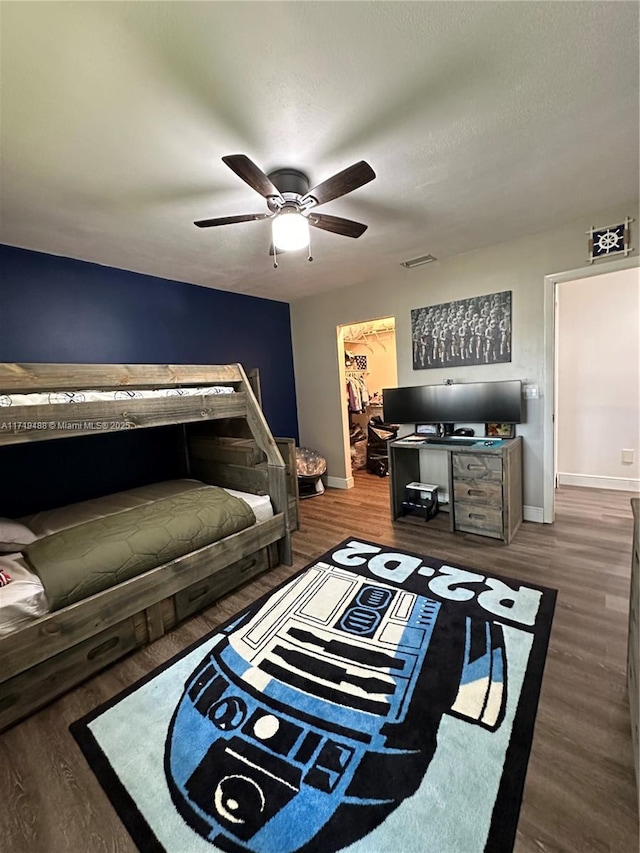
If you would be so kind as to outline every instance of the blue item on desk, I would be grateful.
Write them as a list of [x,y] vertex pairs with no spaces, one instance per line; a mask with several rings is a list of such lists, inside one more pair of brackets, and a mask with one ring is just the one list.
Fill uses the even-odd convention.
[[498,438],[468,437],[456,436],[449,436],[443,437],[437,436],[409,435],[396,440],[395,445],[419,448],[432,447],[445,447],[449,448],[462,447],[466,448],[470,447],[474,447],[479,449],[485,447],[500,447],[506,439]]
[[503,443],[504,439],[484,439],[481,437],[469,437],[449,436],[447,437],[429,437],[422,440],[422,446],[428,446],[432,445],[436,446],[459,447],[494,447],[499,446]]

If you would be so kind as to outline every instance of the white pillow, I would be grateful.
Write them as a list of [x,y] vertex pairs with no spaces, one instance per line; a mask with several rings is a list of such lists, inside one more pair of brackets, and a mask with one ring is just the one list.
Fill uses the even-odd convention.
[[17,552],[10,557],[0,556],[0,570],[7,572],[11,577],[11,582],[0,588],[0,638],[49,612],[43,585],[39,578],[28,570],[24,561]]
[[23,524],[14,520],[0,517],[0,553],[8,553],[21,551],[22,548],[35,541],[37,537],[30,529]]

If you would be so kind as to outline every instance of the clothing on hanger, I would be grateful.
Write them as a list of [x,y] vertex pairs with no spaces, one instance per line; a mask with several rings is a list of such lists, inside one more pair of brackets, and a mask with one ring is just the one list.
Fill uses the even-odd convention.
[[365,410],[370,398],[364,374],[347,372],[346,377],[346,389],[348,400],[349,411],[353,413],[360,413]]

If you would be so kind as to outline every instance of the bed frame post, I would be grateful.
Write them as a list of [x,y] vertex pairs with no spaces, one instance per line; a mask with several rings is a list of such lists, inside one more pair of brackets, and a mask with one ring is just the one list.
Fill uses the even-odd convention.
[[284,513],[285,519],[285,537],[277,543],[280,560],[287,565],[292,565],[291,527],[289,513],[285,465],[283,458],[269,428],[261,408],[255,395],[250,381],[241,364],[236,364],[237,368],[241,376],[241,390],[245,392],[247,400],[247,423],[257,444],[267,457],[268,471],[268,491],[276,513]]

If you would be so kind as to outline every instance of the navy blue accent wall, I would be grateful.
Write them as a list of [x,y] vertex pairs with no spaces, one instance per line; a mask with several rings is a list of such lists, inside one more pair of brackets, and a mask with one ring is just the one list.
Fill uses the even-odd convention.
[[60,440],[23,443],[0,448],[0,482],[4,486],[0,490],[0,517],[17,518],[41,511],[160,481],[185,477],[184,461],[180,453],[182,438],[179,425],[156,428],[72,437]]
[[274,435],[298,436],[289,304],[206,288],[84,262],[0,245],[0,362],[147,363],[217,364],[239,362],[247,369],[259,367],[264,413]]
[[[0,362],[141,363],[171,363],[214,364],[240,362],[246,369],[259,368],[264,413],[274,435],[298,437],[289,304],[206,288],[71,259],[0,245]],[[43,454],[64,455],[73,466],[74,439],[52,442]],[[145,455],[134,444],[142,439],[129,439],[128,463]],[[147,459],[136,481],[149,482]],[[71,489],[76,500],[89,496],[80,489]],[[51,496],[44,502],[53,506],[57,501]],[[154,445],[157,454],[159,436],[153,436]],[[23,455],[15,451],[15,461]]]

